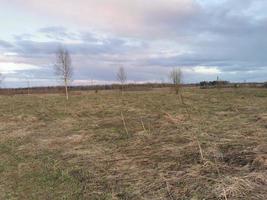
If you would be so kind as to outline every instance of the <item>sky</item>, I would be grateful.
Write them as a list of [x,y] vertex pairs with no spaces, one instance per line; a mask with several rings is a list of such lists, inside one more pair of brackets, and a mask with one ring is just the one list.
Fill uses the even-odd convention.
[[54,65],[56,61],[55,53],[60,46],[67,48],[72,55],[73,77],[72,85],[107,84],[116,82],[116,72],[122,65],[128,73],[128,82],[168,82],[168,75],[171,69],[179,67],[183,70],[183,83],[194,83],[205,80],[216,80],[217,76],[221,79],[233,82],[260,82],[267,81],[267,0],[261,0],[109,0],[0,0],[0,72],[4,78],[0,87],[52,86],[61,84],[54,72]]

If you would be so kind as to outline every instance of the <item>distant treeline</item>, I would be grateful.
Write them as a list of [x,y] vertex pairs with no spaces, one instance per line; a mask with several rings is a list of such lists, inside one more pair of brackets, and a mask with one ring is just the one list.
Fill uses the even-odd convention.
[[206,88],[219,87],[223,87],[230,86],[230,82],[228,81],[204,81],[200,82],[200,87],[202,88]]
[[[19,88],[4,88],[0,89],[0,94],[3,95],[26,94],[35,94],[52,93],[50,94],[57,93],[64,93],[66,89],[62,86],[55,86],[53,87],[41,87]],[[267,89],[267,83],[231,83],[227,81],[203,81],[198,84],[183,84],[183,87],[199,87],[203,89],[208,88],[214,88],[219,87],[223,88],[244,87],[266,87]],[[143,84],[126,84],[124,88],[124,90],[129,91],[146,91],[151,90],[157,88],[169,88],[173,86],[173,84],[167,83],[147,83]],[[121,89],[121,85],[119,84],[112,84],[110,85],[100,85],[78,86],[70,86],[69,89],[71,91],[92,91],[97,92],[103,90],[117,90]]]
[[200,86],[209,86],[224,85],[228,85],[231,83],[228,81],[202,81],[201,83],[200,81]]
[[[33,94],[52,93],[50,94],[57,93],[62,93],[66,92],[64,86],[54,86],[50,87],[40,87],[20,88],[4,88],[0,89],[0,94],[4,95],[23,94],[29,94],[27,93]],[[119,84],[111,84],[109,85],[98,85],[78,86],[69,86],[69,90],[72,91],[93,91],[97,92],[103,90],[117,90],[121,89],[121,85]],[[154,88],[158,88],[171,87],[172,85],[173,84],[163,83],[147,83],[145,84],[127,84],[124,86],[124,90],[129,91],[143,91],[150,90]]]
[[228,81],[203,81],[199,83],[200,88],[204,89],[209,88],[214,88],[218,87],[223,88],[232,88],[245,87],[258,88],[263,87],[267,87],[267,82],[265,83],[235,83],[231,83]]

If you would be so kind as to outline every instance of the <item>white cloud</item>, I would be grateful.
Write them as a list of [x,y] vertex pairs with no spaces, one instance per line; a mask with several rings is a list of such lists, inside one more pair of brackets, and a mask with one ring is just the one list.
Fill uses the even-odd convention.
[[191,73],[203,75],[213,75],[220,74],[221,72],[218,67],[214,66],[215,67],[201,66],[195,66],[197,67],[193,67],[183,68],[182,70],[187,73]]
[[0,73],[7,74],[14,73],[18,73],[19,71],[28,70],[36,70],[41,68],[39,67],[31,64],[21,63],[5,62],[0,62]]
[[72,85],[78,86],[85,85],[101,85],[108,84],[112,84],[115,82],[113,81],[109,81],[93,80],[74,80],[72,83]]
[[3,55],[6,56],[12,56],[10,57],[14,56],[17,56],[19,54],[15,52],[4,52]]
[[212,67],[200,66],[196,66],[198,67],[194,67],[193,70],[195,73],[204,74],[210,75],[217,74],[221,73],[219,69],[217,68],[219,67]]

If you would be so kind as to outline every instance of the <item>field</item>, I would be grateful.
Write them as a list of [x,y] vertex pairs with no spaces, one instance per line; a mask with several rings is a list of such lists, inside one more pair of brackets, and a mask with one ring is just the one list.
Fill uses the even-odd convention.
[[78,199],[101,200],[117,199],[130,200],[150,200],[167,199],[171,200],[234,199],[263,200],[267,198],[267,89],[236,88],[228,89],[209,89],[185,88],[183,92],[184,104],[170,89],[156,89],[149,91],[129,91],[122,94],[118,91],[82,92],[72,92],[70,100],[66,102],[64,96],[59,94],[51,94],[0,96],[0,199]]

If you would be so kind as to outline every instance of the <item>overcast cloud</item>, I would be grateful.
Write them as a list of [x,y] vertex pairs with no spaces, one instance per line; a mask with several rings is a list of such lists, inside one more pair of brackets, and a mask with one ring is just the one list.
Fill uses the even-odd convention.
[[124,66],[128,72],[130,81],[142,82],[167,81],[168,71],[174,67],[182,67],[184,74],[184,82],[198,82],[204,80],[212,80],[219,76],[223,79],[233,81],[267,81],[267,0],[146,0],[133,0],[129,1],[121,0],[48,0],[44,1],[26,0],[0,0],[0,72],[5,75],[4,87],[22,87],[26,84],[25,80],[30,80],[32,85],[48,85],[59,84],[53,74],[53,64],[55,60],[55,51],[60,45],[64,45],[72,53],[74,72],[74,84],[110,83],[115,81],[115,74],[118,66]]

